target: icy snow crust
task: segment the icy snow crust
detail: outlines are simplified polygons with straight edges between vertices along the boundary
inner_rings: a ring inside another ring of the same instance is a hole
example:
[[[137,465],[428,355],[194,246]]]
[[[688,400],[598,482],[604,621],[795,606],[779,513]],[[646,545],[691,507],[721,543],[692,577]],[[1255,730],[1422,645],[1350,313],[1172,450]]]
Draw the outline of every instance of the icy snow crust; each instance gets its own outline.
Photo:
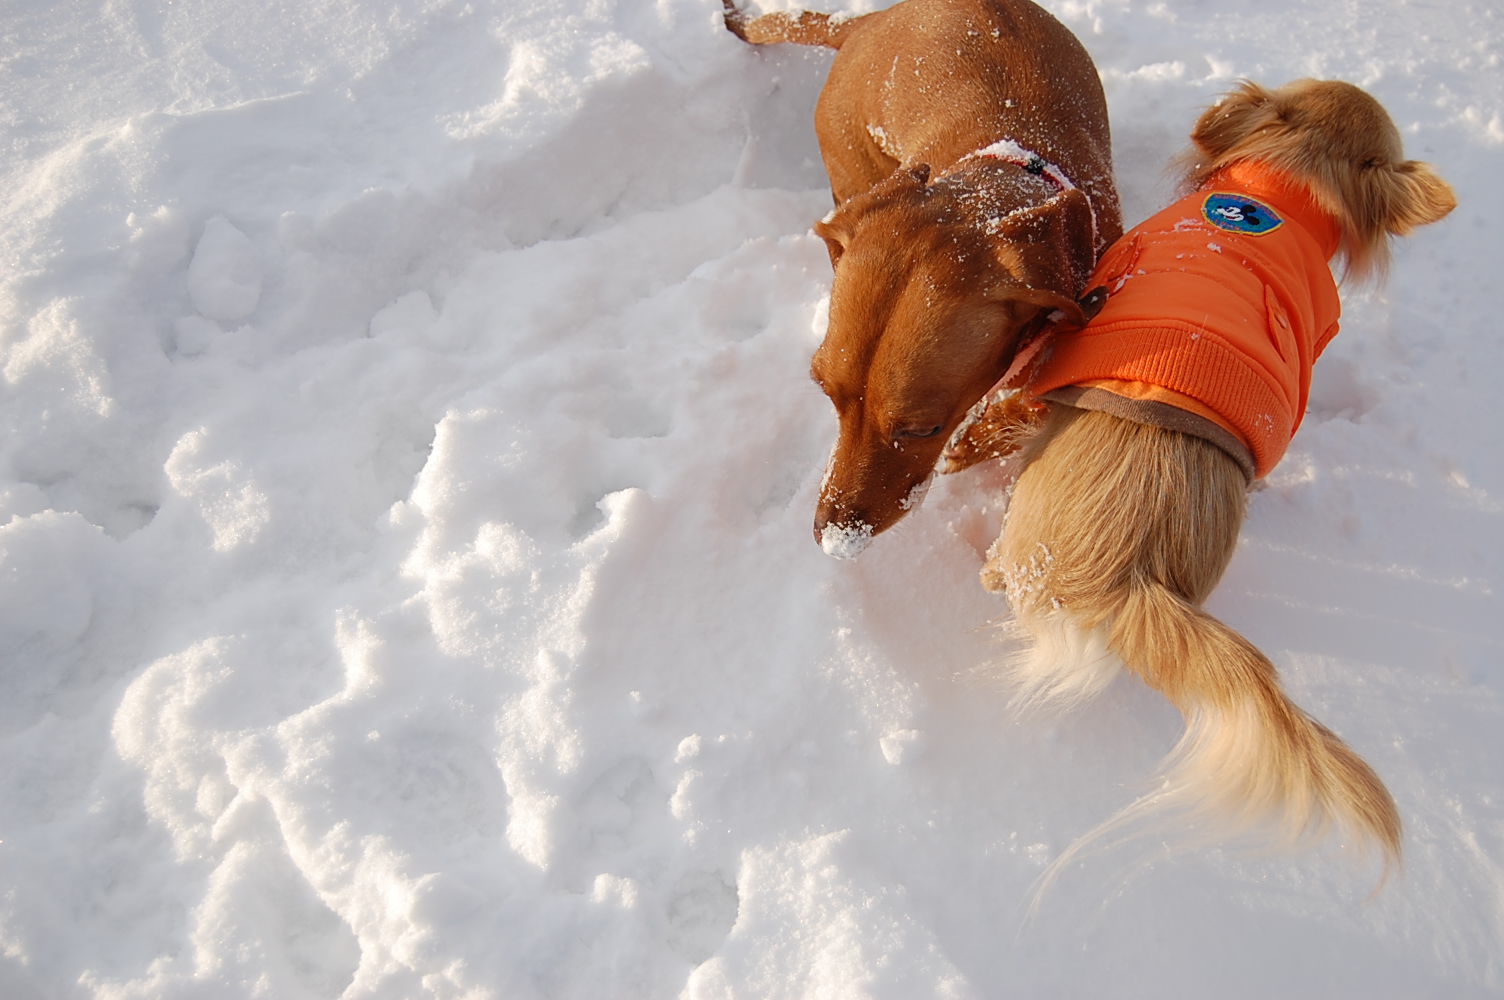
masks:
[[[809,528],[834,414],[805,372],[824,325],[829,263],[809,224],[829,207],[808,117],[829,55],[791,48],[753,51],[725,32],[715,0],[257,5],[216,0],[104,6],[11,2],[0,70],[0,262],[0,995],[10,1000],[97,998],[723,998],[1497,996],[1504,987],[1503,452],[1496,413],[1504,366],[1494,296],[1504,111],[1504,32],[1497,4],[1051,3],[1100,61],[1130,223],[1170,197],[1162,170],[1199,108],[1238,77],[1343,76],[1369,86],[1391,107],[1411,150],[1456,183],[1462,208],[1402,247],[1387,291],[1349,289],[1344,329],[1317,371],[1311,411],[1287,459],[1253,500],[1244,542],[1212,608],[1272,652],[1299,701],[1348,739],[1390,783],[1408,823],[1407,871],[1370,903],[1371,871],[1337,852],[1282,860],[1135,843],[1086,857],[1064,873],[1032,923],[1020,923],[1031,883],[1060,849],[1134,796],[1181,728],[1161,699],[1126,678],[1061,719],[1015,718],[991,673],[1013,650],[975,573],[999,523],[1003,484],[994,470],[940,479],[923,505],[851,563],[826,559]]]

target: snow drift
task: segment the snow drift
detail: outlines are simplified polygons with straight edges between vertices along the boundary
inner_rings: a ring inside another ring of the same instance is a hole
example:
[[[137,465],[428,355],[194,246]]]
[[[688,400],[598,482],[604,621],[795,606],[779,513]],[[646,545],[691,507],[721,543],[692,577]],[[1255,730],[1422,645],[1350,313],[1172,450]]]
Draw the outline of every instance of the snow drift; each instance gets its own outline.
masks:
[[[7,997],[504,997],[1493,996],[1504,987],[1503,675],[1504,467],[1494,403],[1504,359],[1492,302],[1504,113],[1500,11],[1476,0],[1437,10],[1401,4],[1049,2],[1098,60],[1110,100],[1127,222],[1139,221],[1170,194],[1162,170],[1198,109],[1235,79],[1351,78],[1386,102],[1413,156],[1434,162],[1460,194],[1458,213],[1402,245],[1386,290],[1354,289],[1292,452],[1254,499],[1242,546],[1212,608],[1272,654],[1293,694],[1381,772],[1407,818],[1407,871],[1379,896],[1340,852],[1258,860],[1214,849],[1171,857],[1144,843],[1073,865],[1032,923],[1020,922],[1028,887],[1058,850],[1135,794],[1179,729],[1173,709],[1126,681],[1078,713],[1048,722],[1012,719],[987,672],[1006,655],[1001,604],[974,580],[1003,502],[996,469],[940,480],[921,509],[852,563],[830,560],[810,541],[809,518],[835,421],[804,369],[823,328],[829,264],[807,226],[829,207],[808,118],[826,63],[821,52],[749,49],[725,32],[713,0],[405,0],[379,9],[345,0],[269,8],[211,0],[89,9],[27,1],[9,5],[0,80],[5,149],[0,309],[0,993]]]

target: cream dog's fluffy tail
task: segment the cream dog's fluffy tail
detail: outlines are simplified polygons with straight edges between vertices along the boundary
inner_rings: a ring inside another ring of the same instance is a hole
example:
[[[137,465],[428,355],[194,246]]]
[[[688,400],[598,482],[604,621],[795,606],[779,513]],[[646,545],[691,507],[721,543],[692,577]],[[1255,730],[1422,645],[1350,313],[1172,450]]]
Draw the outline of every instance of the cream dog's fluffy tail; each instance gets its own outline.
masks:
[[[1280,686],[1273,664],[1243,636],[1160,585],[1143,584],[1133,587],[1112,624],[1110,644],[1132,670],[1167,697],[1184,715],[1188,728],[1167,762],[1165,786],[1145,797],[1146,804],[1202,815],[1240,832],[1272,821],[1279,843],[1292,847],[1336,824],[1365,844],[1377,847],[1390,867],[1400,859],[1401,823],[1392,798],[1373,770],[1338,738],[1293,703]]]
[[[1089,844],[1162,811],[1205,820],[1210,832],[1234,836],[1273,826],[1277,842],[1293,847],[1337,825],[1382,854],[1388,868],[1400,860],[1401,824],[1393,801],[1379,778],[1354,752],[1290,701],[1278,682],[1274,665],[1245,638],[1200,608],[1229,561],[1242,519],[1244,479],[1236,464],[1213,445],[1196,438],[1095,413],[1059,408],[1029,447],[1031,457],[1014,490],[1006,525],[983,573],[984,586],[1006,591],[1014,612],[1013,628],[1028,640],[1010,671],[1021,704],[1070,704],[1104,688],[1119,662],[1167,697],[1186,718],[1186,732],[1165,763],[1161,784],[1074,844],[1050,867],[1045,883]]]
[[[1279,685],[1273,664],[1243,636],[1162,586],[1135,586],[1108,626],[1085,631],[1058,610],[1031,624],[1035,641],[1016,661],[1021,699],[1033,705],[1078,701],[1106,684],[1120,661],[1174,703],[1186,720],[1186,730],[1162,766],[1157,786],[1075,841],[1048,866],[1035,885],[1028,912],[1035,912],[1047,891],[1069,864],[1116,833],[1127,837],[1147,819],[1176,816],[1200,821],[1209,838],[1272,831],[1269,846],[1295,848],[1337,826],[1353,836],[1364,852],[1376,847],[1383,858],[1385,878],[1400,862],[1402,825],[1391,795],[1371,768],[1336,736],[1293,703]]]

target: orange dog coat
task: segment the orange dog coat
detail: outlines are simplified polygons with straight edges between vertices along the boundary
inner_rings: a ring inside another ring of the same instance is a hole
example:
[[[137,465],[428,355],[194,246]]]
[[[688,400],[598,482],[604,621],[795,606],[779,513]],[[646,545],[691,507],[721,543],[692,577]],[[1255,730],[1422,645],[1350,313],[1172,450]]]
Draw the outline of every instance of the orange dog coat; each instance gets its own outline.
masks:
[[[1276,172],[1254,163],[1237,163],[1218,173],[1207,185],[1131,230],[1105,253],[1087,287],[1105,286],[1107,302],[1084,330],[1058,334],[1024,390],[1030,395],[1178,430],[1211,440],[1239,462],[1251,479],[1265,476],[1283,455],[1306,409],[1313,363],[1338,330],[1340,303],[1329,263],[1339,244],[1338,224],[1304,190]]]

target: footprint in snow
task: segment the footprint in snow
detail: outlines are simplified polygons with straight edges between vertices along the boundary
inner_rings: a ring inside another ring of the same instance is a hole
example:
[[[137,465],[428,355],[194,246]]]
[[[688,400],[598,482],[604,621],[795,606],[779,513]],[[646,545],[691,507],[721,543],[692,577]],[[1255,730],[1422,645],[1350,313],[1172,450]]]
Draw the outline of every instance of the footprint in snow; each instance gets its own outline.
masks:
[[[223,216],[215,216],[207,222],[188,267],[188,292],[195,309],[203,316],[220,323],[238,323],[248,318],[257,307],[262,289],[262,267],[256,251],[248,237]]]
[[[710,958],[730,933],[738,917],[740,902],[737,887],[717,871],[695,870],[688,872],[677,881],[667,907],[668,943],[673,950],[692,963],[698,964]]]

